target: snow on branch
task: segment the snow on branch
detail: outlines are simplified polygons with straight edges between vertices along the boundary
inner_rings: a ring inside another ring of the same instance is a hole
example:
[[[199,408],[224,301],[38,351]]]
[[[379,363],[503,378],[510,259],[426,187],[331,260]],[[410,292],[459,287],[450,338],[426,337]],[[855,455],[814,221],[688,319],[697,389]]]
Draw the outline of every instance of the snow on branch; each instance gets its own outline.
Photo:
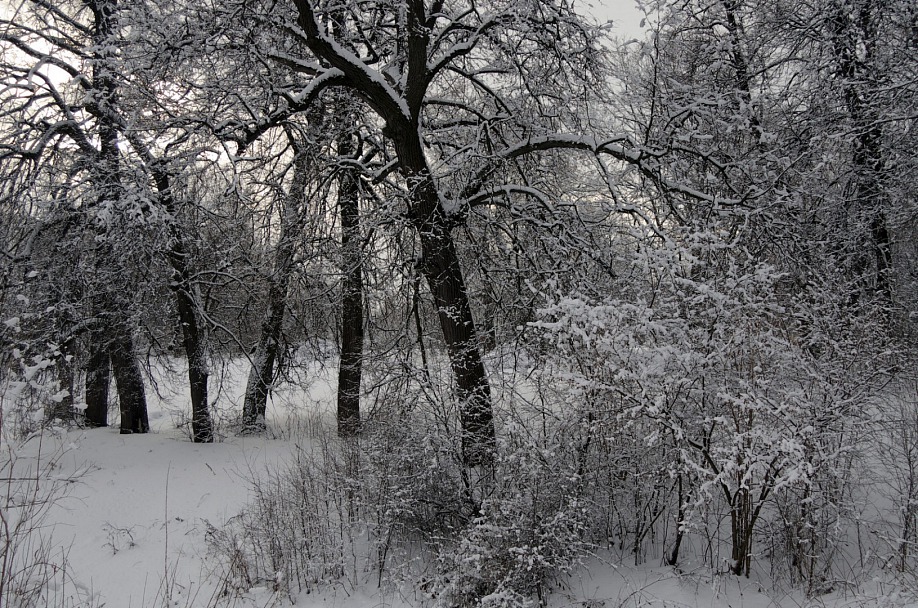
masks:
[[[305,35],[305,43],[318,58],[327,62],[333,67],[338,69],[348,79],[347,84],[358,92],[387,122],[399,116],[406,120],[411,121],[411,115],[407,103],[379,72],[367,66],[359,57],[336,42],[321,31],[316,21],[315,13],[309,0],[294,0],[299,17],[297,22]]]
[[[532,153],[554,150],[576,150],[588,152],[598,157],[606,155],[633,166],[664,189],[684,195],[693,199],[721,206],[741,206],[748,197],[740,198],[726,198],[708,194],[697,189],[670,179],[663,175],[656,154],[648,154],[639,146],[635,145],[627,135],[618,135],[601,140],[590,136],[570,134],[549,134],[530,138],[493,155],[498,160],[513,160]],[[480,171],[465,192],[467,198],[477,193],[486,179],[495,170],[492,165]]]

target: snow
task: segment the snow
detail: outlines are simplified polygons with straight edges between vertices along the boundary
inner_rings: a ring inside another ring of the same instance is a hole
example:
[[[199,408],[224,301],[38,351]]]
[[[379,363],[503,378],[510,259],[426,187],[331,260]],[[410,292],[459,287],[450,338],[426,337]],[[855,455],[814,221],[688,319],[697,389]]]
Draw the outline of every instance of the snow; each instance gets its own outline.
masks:
[[[82,601],[69,604],[56,600],[48,605],[76,605],[139,608],[149,606],[289,606],[289,601],[261,582],[241,597],[223,594],[225,576],[208,543],[208,535],[238,514],[251,498],[249,481],[287,461],[297,444],[309,443],[317,424],[332,428],[333,362],[313,365],[308,374],[315,380],[305,388],[287,388],[275,394],[269,436],[234,436],[224,427],[223,441],[208,445],[192,444],[177,424],[184,401],[179,367],[157,377],[159,393],[149,390],[151,434],[120,435],[116,426],[103,429],[47,429],[16,446],[12,451],[22,471],[53,460],[43,487],[64,487],[65,495],[56,497],[45,521],[44,534],[53,538],[53,555],[67,555],[67,583],[57,588],[49,584],[48,597],[70,596]],[[715,572],[686,560],[676,570],[653,559],[637,567],[624,552],[612,550],[577,569],[547,601],[551,608],[616,606],[727,607],[759,608],[809,605],[800,592],[775,592],[767,574],[758,570],[748,579]],[[299,606],[330,606],[349,608],[417,605],[417,593],[382,591],[373,584],[365,588],[335,587],[293,598]],[[248,363],[242,359],[225,366],[219,398],[224,419],[239,411]],[[820,598],[812,606],[905,606],[915,599],[896,589],[885,591],[879,586],[868,602],[840,593]],[[284,404],[310,404],[296,417]],[[492,597],[492,605],[501,605],[501,597]]]
[[[72,431],[44,438],[42,449],[48,454],[49,440],[64,452],[55,475],[79,478],[67,497],[59,501],[48,516],[54,524],[54,542],[68,552],[73,581],[93,593],[97,601],[108,606],[150,606],[168,592],[188,599],[213,594],[205,538],[209,526],[220,526],[244,506],[248,498],[248,477],[259,469],[282,458],[289,450],[288,442],[249,437],[208,445],[192,444],[175,426],[163,410],[150,411],[154,432],[146,435],[120,435],[117,428]],[[21,456],[36,458],[39,442],[34,439],[21,448]],[[165,580],[171,589],[163,589]]]

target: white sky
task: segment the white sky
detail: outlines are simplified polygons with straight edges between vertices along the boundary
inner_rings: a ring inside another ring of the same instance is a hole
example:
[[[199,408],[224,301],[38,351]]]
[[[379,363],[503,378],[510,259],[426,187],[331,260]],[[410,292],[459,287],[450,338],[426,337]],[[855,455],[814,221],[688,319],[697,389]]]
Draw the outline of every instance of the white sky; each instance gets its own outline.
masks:
[[[643,15],[638,9],[635,0],[582,0],[581,7],[585,8],[601,21],[612,20],[615,27],[615,34],[622,37],[628,37],[643,38],[642,30],[639,25]]]

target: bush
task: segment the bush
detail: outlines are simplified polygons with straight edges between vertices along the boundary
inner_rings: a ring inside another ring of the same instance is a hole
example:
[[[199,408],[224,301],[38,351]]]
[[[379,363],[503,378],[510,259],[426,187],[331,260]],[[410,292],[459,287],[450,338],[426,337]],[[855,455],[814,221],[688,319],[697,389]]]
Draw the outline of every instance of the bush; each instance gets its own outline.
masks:
[[[530,605],[535,597],[542,604],[551,585],[574,569],[587,549],[585,524],[589,510],[584,507],[579,475],[572,468],[573,460],[564,457],[557,445],[537,444],[524,427],[509,428],[506,436],[502,438],[490,491],[481,504],[479,514],[452,538],[446,539],[439,549],[439,576],[436,593],[437,605],[493,608]]]
[[[544,598],[552,583],[573,569],[588,546],[584,540],[586,515],[574,451],[564,446],[565,434],[536,432],[520,422],[505,425],[495,467],[485,472],[460,467],[460,447],[450,429],[438,425],[436,417],[416,409],[411,413],[378,412],[359,439],[343,440],[319,434],[309,447],[298,446],[290,465],[252,478],[254,499],[249,507],[222,528],[209,531],[211,546],[224,562],[230,592],[241,592],[264,584],[287,596],[335,584],[352,588],[369,583],[410,592],[421,591],[421,599],[445,606],[522,606]],[[436,571],[426,571],[424,564],[436,564]]]

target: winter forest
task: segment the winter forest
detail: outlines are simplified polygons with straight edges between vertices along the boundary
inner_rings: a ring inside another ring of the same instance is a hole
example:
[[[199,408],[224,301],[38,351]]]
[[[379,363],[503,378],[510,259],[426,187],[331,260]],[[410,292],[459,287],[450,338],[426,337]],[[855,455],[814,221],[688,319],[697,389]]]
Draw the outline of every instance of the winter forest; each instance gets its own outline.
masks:
[[[918,6],[913,0],[639,0],[643,29],[628,37],[573,0],[12,0],[0,11],[0,607],[273,606],[499,608],[906,606],[918,604]]]

